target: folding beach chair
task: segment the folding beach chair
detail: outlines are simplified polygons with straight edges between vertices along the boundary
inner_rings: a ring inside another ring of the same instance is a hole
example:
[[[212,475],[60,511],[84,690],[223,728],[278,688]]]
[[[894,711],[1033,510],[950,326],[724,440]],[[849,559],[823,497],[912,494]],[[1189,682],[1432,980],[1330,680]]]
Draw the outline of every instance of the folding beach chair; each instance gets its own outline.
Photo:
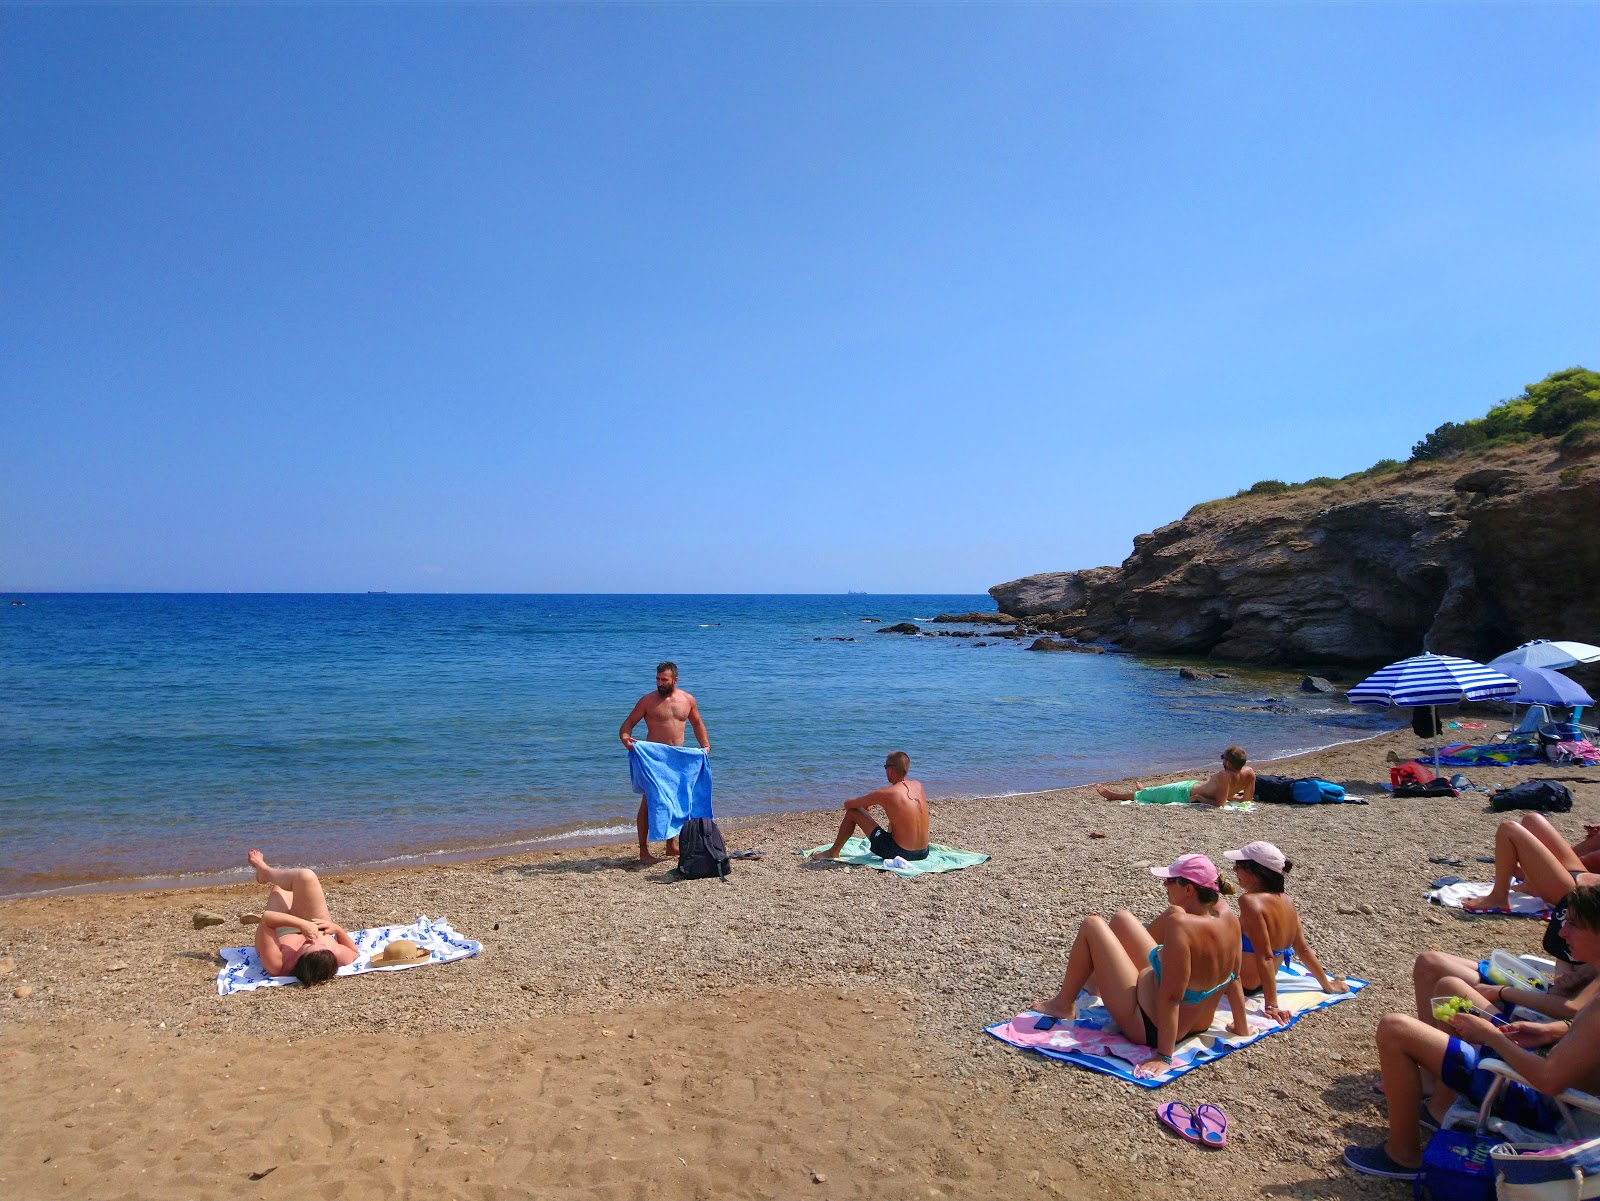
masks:
[[[1551,722],[1547,707],[1538,703],[1528,706],[1521,719],[1507,730],[1492,736],[1490,740],[1491,744],[1510,744],[1521,743],[1538,744],[1540,727]]]
[[[1526,1085],[1527,1081],[1504,1061],[1485,1057],[1477,1066],[1498,1076],[1479,1107],[1459,1099],[1445,1115],[1441,1128],[1471,1130],[1481,1134],[1495,1134],[1517,1143],[1559,1144],[1592,1137],[1596,1127],[1600,1127],[1600,1097],[1570,1088],[1553,1099],[1563,1118],[1563,1131],[1555,1133],[1532,1130],[1494,1115],[1494,1108],[1508,1081]]]

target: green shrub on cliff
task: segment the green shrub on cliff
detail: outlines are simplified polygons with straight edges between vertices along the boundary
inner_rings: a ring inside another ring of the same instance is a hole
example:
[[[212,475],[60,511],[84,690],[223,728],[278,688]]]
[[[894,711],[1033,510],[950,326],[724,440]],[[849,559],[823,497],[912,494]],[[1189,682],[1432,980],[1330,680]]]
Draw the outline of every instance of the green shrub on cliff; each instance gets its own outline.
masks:
[[[1600,373],[1576,367],[1549,375],[1540,382],[1528,385],[1521,395],[1498,403],[1483,418],[1444,423],[1413,446],[1412,462],[1453,457],[1467,451],[1512,444],[1538,437],[1554,437],[1572,434],[1586,444],[1586,436],[1576,434],[1580,428],[1600,419]]]
[[[1191,507],[1185,516],[1193,516],[1231,504],[1240,498],[1327,487],[1405,471],[1412,464],[1455,457],[1467,452],[1524,442],[1539,437],[1559,437],[1562,450],[1569,452],[1600,448],[1600,373],[1579,366],[1551,374],[1538,383],[1528,385],[1520,396],[1496,403],[1484,417],[1460,422],[1446,422],[1416,444],[1407,462],[1387,458],[1337,479],[1321,475],[1296,484],[1273,479],[1261,480],[1232,496],[1201,502]]]

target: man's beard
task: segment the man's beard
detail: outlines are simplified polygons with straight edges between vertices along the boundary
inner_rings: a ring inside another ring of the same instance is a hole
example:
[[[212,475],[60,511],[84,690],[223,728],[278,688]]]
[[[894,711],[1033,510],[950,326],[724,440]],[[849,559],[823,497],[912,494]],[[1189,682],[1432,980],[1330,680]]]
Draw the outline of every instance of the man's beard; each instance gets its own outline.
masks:
[[[676,684],[670,684],[664,686],[658,684],[657,688],[658,695],[663,698],[669,697],[674,693]]]

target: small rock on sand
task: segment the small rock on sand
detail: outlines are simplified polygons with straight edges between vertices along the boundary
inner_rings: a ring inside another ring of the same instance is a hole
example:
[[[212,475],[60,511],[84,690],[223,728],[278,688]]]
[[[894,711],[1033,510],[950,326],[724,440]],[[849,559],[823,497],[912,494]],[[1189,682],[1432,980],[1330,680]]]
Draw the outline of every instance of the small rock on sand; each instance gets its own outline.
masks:
[[[201,929],[212,926],[224,924],[225,920],[221,915],[207,910],[195,910],[192,916],[193,925],[195,929]]]
[[[15,999],[25,999],[31,996],[33,992],[32,986],[22,985],[15,989],[12,994]]]
[[[239,921],[242,926],[255,926],[260,924],[261,918],[261,914],[253,912],[246,912],[239,915]]]
[[[8,975],[15,971],[15,962],[10,956],[0,957],[0,975]]]

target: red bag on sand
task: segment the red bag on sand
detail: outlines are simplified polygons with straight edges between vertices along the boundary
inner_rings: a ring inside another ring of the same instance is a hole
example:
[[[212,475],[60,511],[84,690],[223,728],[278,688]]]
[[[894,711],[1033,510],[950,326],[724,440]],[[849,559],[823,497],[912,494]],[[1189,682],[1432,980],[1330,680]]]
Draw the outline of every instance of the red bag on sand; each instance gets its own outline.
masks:
[[[1406,783],[1425,785],[1435,778],[1429,770],[1418,763],[1410,762],[1390,768],[1391,787],[1397,788]]]

